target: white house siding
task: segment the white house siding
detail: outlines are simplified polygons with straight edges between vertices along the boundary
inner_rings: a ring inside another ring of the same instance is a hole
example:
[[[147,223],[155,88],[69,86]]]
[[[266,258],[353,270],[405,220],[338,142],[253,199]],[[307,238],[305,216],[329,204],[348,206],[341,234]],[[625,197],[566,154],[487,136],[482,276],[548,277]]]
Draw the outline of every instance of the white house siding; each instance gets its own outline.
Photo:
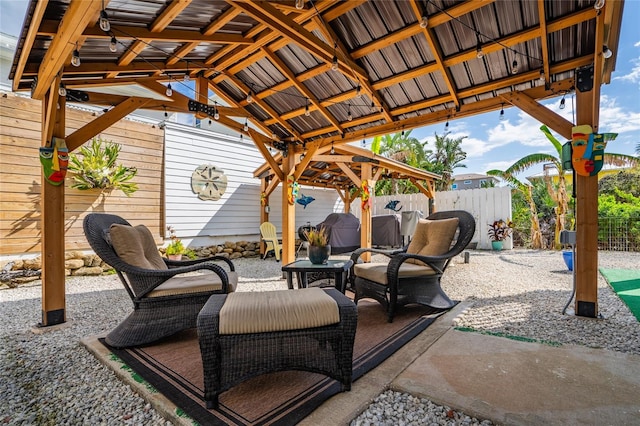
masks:
[[[175,228],[177,236],[193,247],[227,241],[258,240],[260,220],[260,180],[253,177],[253,171],[265,161],[257,149],[249,139],[241,142],[239,138],[175,123],[167,123],[165,129],[165,208],[166,224]],[[302,187],[300,192],[317,199],[305,208],[296,203],[296,228],[309,222],[316,224],[322,221],[329,213],[343,211],[343,206],[337,193],[333,190],[314,189]],[[191,191],[191,174],[201,164],[211,164],[224,171],[228,181],[226,192],[219,201],[202,201]],[[281,185],[270,195],[270,207],[269,220],[281,231]]]

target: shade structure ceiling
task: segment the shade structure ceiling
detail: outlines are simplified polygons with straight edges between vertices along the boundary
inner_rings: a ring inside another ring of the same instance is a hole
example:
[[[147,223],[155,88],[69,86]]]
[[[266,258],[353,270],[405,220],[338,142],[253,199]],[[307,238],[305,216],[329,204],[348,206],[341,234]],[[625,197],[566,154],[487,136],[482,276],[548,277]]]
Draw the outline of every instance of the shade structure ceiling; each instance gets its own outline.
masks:
[[[594,63],[606,44],[615,56],[605,61],[597,80],[607,83],[613,70],[624,2],[608,0],[602,9],[594,8],[594,0],[419,0],[335,1],[149,0],[31,1],[10,75],[15,90],[31,90],[33,98],[42,98],[57,77],[67,87],[67,100],[80,100],[111,108],[127,98],[103,87],[135,84],[158,93],[141,107],[169,111],[195,111],[202,118],[219,116],[220,122],[252,138],[246,123],[261,134],[256,142],[278,148],[292,145],[297,153],[314,143],[320,154],[339,144],[508,107],[514,93],[536,100],[574,91],[576,70]],[[176,91],[186,75],[196,83],[193,96],[183,96]],[[99,20],[103,6],[110,25],[107,32]],[[71,58],[76,49],[81,60],[79,66],[72,65]],[[604,20],[604,31],[597,32],[597,19]],[[170,97],[165,93],[168,83],[175,89]]]

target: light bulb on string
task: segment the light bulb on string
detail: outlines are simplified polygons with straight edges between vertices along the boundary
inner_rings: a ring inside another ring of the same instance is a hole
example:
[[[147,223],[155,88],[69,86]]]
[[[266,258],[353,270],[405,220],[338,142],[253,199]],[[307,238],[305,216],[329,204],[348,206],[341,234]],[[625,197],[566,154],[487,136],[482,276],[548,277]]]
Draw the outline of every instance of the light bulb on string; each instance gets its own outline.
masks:
[[[334,146],[332,141],[331,151],[330,149],[330,154],[334,155],[335,153],[335,151]]]
[[[58,92],[59,96],[64,97],[66,97],[67,93],[66,87],[65,87],[64,83],[61,82],[59,86]]]
[[[517,74],[518,72],[518,63],[516,59],[514,59],[512,63],[511,73],[513,74]]]
[[[539,81],[543,82],[547,81],[546,80],[545,74],[543,69],[540,70]]]
[[[81,65],[81,61],[78,48],[78,44],[76,42],[75,47],[75,48],[73,51],[71,60],[71,64],[76,67],[78,67]]]
[[[107,13],[104,9],[100,11],[99,25],[101,30],[105,32],[109,32],[111,28]]]
[[[248,119],[245,119],[245,122],[243,128],[244,131],[248,131],[249,129],[248,123]]]
[[[420,24],[419,24],[421,28],[426,29],[428,26],[428,18],[426,14],[423,14],[420,21]]]
[[[167,87],[165,92],[166,96],[172,96],[173,92],[171,85],[171,83],[168,83]]]
[[[505,120],[504,107],[502,106],[499,116],[499,120],[502,121],[504,121]]]
[[[594,4],[594,9],[596,10],[600,10],[604,7],[605,3],[605,0],[596,0]]]
[[[348,112],[347,119],[348,121],[352,121],[353,119],[352,112],[351,114],[350,104],[348,107]]]
[[[366,146],[366,142],[364,138],[361,143],[362,147],[365,147]]]
[[[243,134],[240,134],[240,142],[243,142]]]
[[[447,131],[449,127],[449,120],[448,118],[445,124],[445,131]]]
[[[476,33],[477,42],[476,51],[476,56],[479,60],[480,59],[484,56],[484,53],[482,49],[480,37],[479,33]]]
[[[356,96],[359,96],[361,92],[361,87],[359,83],[358,83],[355,90],[356,92]]]
[[[563,110],[564,108],[565,110],[565,96],[564,94],[560,102],[559,109]]]
[[[371,113],[376,113],[377,111],[377,109],[373,101],[371,103]]]
[[[246,98],[246,102],[248,103],[252,103],[253,101],[253,92],[251,89],[247,94]]]
[[[310,109],[309,104],[309,100],[307,97],[307,102],[305,106],[305,111],[304,115],[308,117],[309,115],[310,117]]]
[[[607,47],[609,46],[604,45],[603,48],[603,57],[606,59],[610,58],[613,54],[613,52]]]
[[[211,126],[212,125],[212,121],[210,118],[208,121],[208,125]]]
[[[167,118],[168,118],[168,114],[166,110],[166,107],[162,107],[164,108],[164,117]]]
[[[332,60],[332,70],[337,71],[339,68],[338,59],[336,54],[337,44],[338,43],[334,42],[334,52]]]
[[[215,120],[219,120],[220,117],[219,112],[217,106],[217,104],[214,104],[214,118]]]
[[[109,48],[110,52],[115,53],[117,52],[117,40],[115,36],[112,36],[109,44]]]
[[[295,5],[296,9],[300,10],[304,9],[304,0],[296,0],[295,3]]]

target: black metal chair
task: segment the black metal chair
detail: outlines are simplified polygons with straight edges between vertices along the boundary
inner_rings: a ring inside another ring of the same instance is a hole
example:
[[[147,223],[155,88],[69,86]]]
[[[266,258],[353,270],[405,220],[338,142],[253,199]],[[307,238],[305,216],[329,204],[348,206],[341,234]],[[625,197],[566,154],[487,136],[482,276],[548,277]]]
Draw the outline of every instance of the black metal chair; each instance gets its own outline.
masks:
[[[464,211],[443,211],[432,214],[425,220],[420,220],[410,244],[398,250],[383,250],[364,248],[356,250],[351,257],[354,263],[351,269],[349,279],[351,284],[355,289],[355,303],[364,298],[372,298],[384,306],[388,315],[388,321],[392,322],[397,307],[412,303],[427,305],[439,309],[448,309],[456,305],[442,289],[440,284],[441,278],[453,257],[461,253],[467,246],[473,237],[475,230],[475,221],[472,215]],[[390,259],[388,263],[363,263],[359,258],[365,252],[384,254]],[[426,233],[435,231],[436,227],[445,228],[448,236],[441,238],[425,238]]]
[[[198,313],[212,294],[232,292],[237,284],[237,276],[233,263],[225,257],[217,256],[205,259],[174,261],[161,257],[150,232],[144,227],[144,233],[148,233],[147,250],[138,254],[146,262],[145,256],[153,256],[152,263],[159,264],[159,268],[152,269],[135,266],[123,259],[117,252],[118,247],[114,247],[112,225],[132,226],[121,217],[112,214],[92,213],[85,217],[83,224],[85,235],[94,252],[109,265],[115,269],[134,305],[134,311],[105,337],[106,342],[110,345],[118,348],[143,345],[183,330],[196,326]],[[196,271],[212,271],[204,274],[184,274]],[[227,271],[215,262],[222,261],[226,267]]]

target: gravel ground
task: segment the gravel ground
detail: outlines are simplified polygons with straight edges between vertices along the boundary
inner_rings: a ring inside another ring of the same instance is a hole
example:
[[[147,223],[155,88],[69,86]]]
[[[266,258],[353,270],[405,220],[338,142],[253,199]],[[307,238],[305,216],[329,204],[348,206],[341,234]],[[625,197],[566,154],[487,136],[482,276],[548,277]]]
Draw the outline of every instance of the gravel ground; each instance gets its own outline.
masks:
[[[105,334],[131,311],[131,302],[116,276],[69,278],[66,285],[67,324],[59,330],[37,333],[31,331],[41,318],[41,283],[37,281],[11,289],[0,286],[0,423],[14,425],[119,424],[152,425],[169,424],[144,400],[95,359],[78,341],[85,336]],[[500,252],[471,251],[470,263],[466,264],[459,257],[443,277],[443,288],[452,299],[473,301],[472,306],[456,320],[456,325],[478,330],[606,349],[640,355],[640,324],[599,275],[598,284],[599,320],[563,315],[562,311],[572,293],[572,275],[566,269],[559,252],[521,250]],[[409,395],[386,390],[359,417],[353,420],[352,425],[492,424]],[[280,271],[281,264],[271,259],[239,259],[234,262],[240,276],[239,291],[261,291],[287,288]],[[640,253],[599,252],[599,266],[610,268],[639,268]],[[573,302],[566,313],[572,313]]]

